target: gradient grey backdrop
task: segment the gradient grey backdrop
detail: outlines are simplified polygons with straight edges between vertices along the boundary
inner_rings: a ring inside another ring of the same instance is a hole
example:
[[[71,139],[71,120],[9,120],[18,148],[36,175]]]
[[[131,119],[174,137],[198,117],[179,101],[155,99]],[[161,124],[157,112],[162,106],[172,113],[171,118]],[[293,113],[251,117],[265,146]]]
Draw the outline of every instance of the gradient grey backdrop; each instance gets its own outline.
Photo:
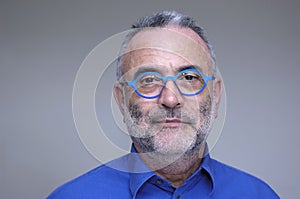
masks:
[[[174,9],[192,16],[205,28],[216,52],[219,68],[223,76],[227,91],[227,116],[222,135],[212,152],[212,156],[219,160],[256,175],[271,185],[282,198],[299,198],[299,170],[300,166],[299,155],[299,110],[300,94],[298,85],[300,72],[299,61],[299,36],[300,2],[296,0],[255,0],[251,1],[231,0],[179,1],[121,1],[111,0],[106,3],[99,1],[27,1],[1,0],[0,5],[0,53],[0,86],[1,90],[0,103],[1,112],[0,121],[1,131],[0,148],[0,198],[43,198],[57,186],[95,167],[100,164],[85,150],[78,137],[72,117],[72,88],[76,73],[83,60],[94,47],[109,36],[128,29],[131,23],[141,16],[165,9]]]

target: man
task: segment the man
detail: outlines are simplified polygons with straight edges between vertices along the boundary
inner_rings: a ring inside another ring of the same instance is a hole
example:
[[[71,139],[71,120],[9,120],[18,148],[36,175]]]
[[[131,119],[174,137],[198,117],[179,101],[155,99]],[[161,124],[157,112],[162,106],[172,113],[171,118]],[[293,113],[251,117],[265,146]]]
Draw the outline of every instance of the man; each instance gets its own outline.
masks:
[[[173,11],[171,12],[164,11],[144,18],[133,25],[132,30],[124,41],[119,59],[117,72],[118,80],[114,88],[114,96],[123,116],[133,143],[131,153],[127,155],[97,168],[69,182],[55,190],[48,198],[205,198],[279,198],[270,187],[260,180],[250,175],[211,159],[208,153],[208,148],[205,141],[211,126],[212,120],[218,116],[218,111],[222,89],[222,83],[220,78],[216,76],[215,56],[212,49],[201,28],[197,26],[191,18]]]

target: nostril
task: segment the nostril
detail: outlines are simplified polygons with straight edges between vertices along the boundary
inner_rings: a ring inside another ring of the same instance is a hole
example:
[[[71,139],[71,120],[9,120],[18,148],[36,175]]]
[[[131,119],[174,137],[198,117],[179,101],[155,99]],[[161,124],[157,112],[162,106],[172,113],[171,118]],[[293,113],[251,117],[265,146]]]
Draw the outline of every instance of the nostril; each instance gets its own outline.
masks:
[[[158,102],[163,106],[168,108],[172,108],[180,106],[182,102],[181,96],[179,92],[177,92],[175,93],[173,89],[165,88],[164,88],[159,97]]]

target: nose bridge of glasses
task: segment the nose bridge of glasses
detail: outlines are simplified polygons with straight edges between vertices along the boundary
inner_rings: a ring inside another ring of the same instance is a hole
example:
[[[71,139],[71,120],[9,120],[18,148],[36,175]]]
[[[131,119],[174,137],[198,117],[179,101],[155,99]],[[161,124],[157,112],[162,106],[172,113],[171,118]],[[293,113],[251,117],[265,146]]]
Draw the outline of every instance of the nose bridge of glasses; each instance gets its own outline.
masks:
[[[175,84],[176,82],[176,80],[177,76],[165,76],[162,78],[165,85],[166,83],[170,78],[171,81],[172,79]]]
[[[173,90],[176,89],[177,90],[181,93],[176,82],[177,76],[177,75],[175,76],[166,76],[162,77],[164,84],[163,89],[166,87],[169,89]],[[169,86],[166,86],[168,81],[168,80],[172,80],[170,81],[173,82],[173,86],[174,84],[173,89],[172,88],[172,86],[168,85]]]

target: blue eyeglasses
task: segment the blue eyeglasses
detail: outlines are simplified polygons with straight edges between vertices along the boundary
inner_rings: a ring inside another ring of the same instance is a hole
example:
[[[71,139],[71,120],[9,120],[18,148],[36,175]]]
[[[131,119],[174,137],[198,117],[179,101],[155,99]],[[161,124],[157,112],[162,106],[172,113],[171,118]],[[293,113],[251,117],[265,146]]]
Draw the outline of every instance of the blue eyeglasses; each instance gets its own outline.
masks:
[[[134,89],[135,93],[141,97],[148,99],[151,99],[159,97],[168,79],[173,80],[176,86],[182,95],[187,96],[194,96],[200,94],[205,88],[209,80],[214,80],[214,76],[207,76],[198,70],[194,69],[185,69],[187,70],[180,71],[177,75],[173,76],[163,76],[156,72],[145,72],[138,75],[133,81],[125,82],[126,85],[130,86]]]

